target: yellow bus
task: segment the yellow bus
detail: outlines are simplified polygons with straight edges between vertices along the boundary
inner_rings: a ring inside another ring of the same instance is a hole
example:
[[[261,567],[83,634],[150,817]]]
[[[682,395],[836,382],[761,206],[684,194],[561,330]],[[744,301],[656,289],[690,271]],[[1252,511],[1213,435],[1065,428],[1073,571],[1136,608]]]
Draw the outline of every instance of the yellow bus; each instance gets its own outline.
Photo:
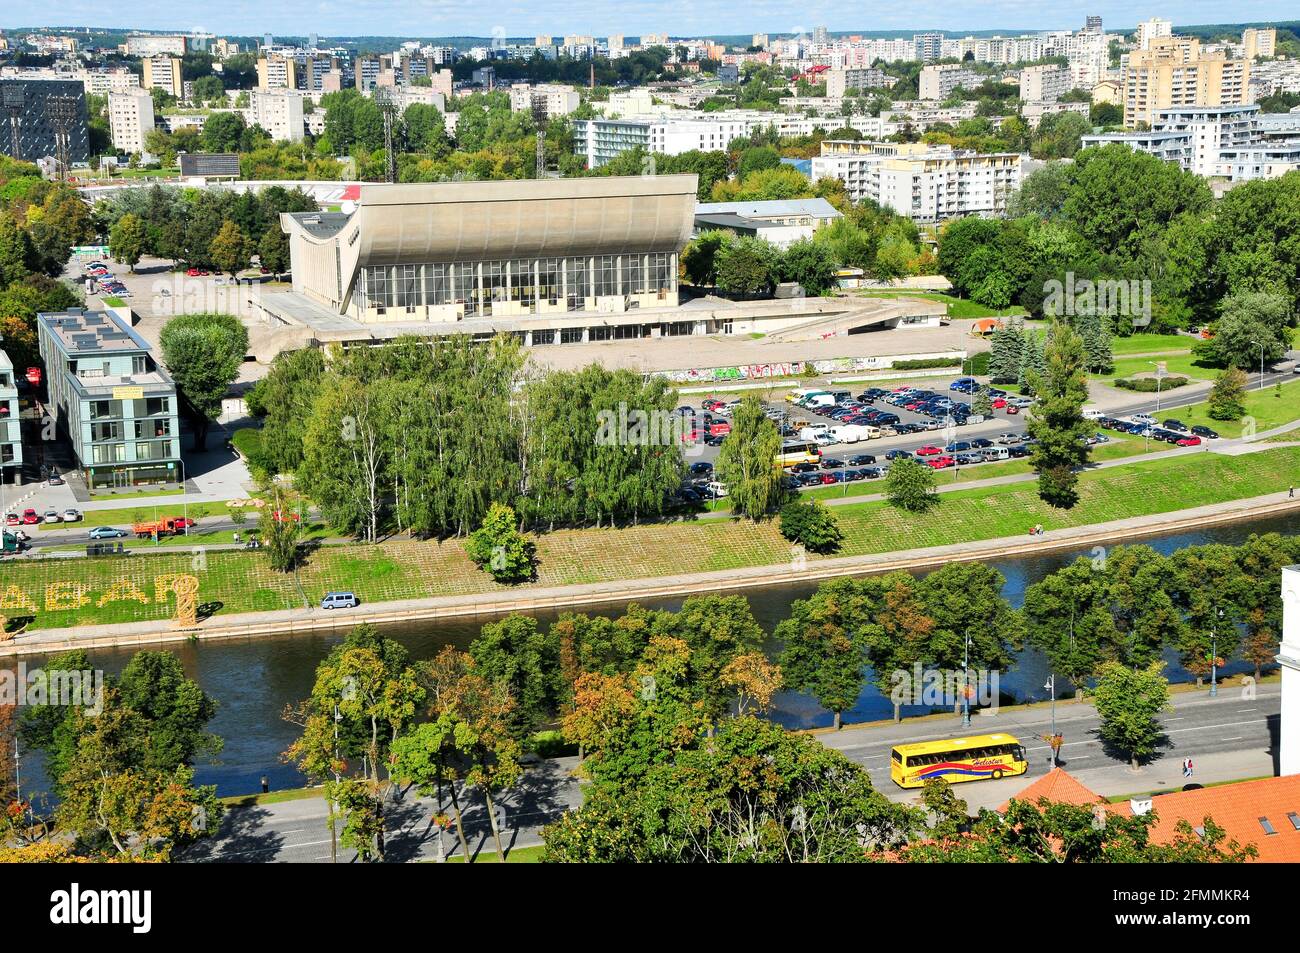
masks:
[[[905,788],[920,788],[928,779],[937,778],[952,783],[1024,774],[1027,769],[1025,750],[1017,738],[1008,734],[997,733],[963,738],[898,745],[891,750],[891,779],[899,786]]]
[[[817,463],[820,458],[820,449],[816,441],[788,440],[783,443],[782,447],[775,460],[776,467],[783,469],[799,463]]]

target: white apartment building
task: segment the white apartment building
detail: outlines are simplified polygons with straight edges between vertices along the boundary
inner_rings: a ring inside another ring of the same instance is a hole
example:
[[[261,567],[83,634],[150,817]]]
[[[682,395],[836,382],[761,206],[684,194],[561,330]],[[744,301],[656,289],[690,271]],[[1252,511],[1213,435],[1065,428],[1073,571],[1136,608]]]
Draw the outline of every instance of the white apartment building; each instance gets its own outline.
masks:
[[[247,112],[248,125],[259,125],[276,141],[301,141],[305,135],[303,96],[293,91],[266,91],[254,90],[249,92],[249,106]]]
[[[188,51],[188,38],[184,35],[157,35],[139,34],[126,37],[125,51],[128,56],[147,57],[162,55],[181,57]]]
[[[1244,58],[1249,59],[1272,57],[1276,55],[1276,28],[1270,28],[1264,29],[1248,28],[1243,30],[1242,45]]]
[[[155,128],[153,99],[149,90],[137,89],[130,91],[109,91],[108,96],[108,106],[110,133],[114,148],[123,153],[142,153],[146,151],[145,141],[147,134]]]
[[[180,57],[161,55],[143,59],[143,78],[141,84],[146,89],[158,88],[171,95],[179,98],[183,97],[184,88]]]
[[[831,177],[841,180],[853,201],[869,198],[922,224],[971,215],[991,216],[1004,214],[1007,198],[1019,187],[1024,175],[1024,157],[1017,154],[978,154],[957,152],[947,147],[932,147],[919,143],[854,142],[829,140],[822,143],[822,155],[812,159],[812,178]]]
[[[887,76],[881,69],[869,68],[833,68],[825,72],[826,98],[842,98],[847,90],[854,89],[862,91],[879,88],[889,88],[896,82],[895,78]]]
[[[971,89],[979,85],[983,81],[980,75],[958,64],[942,64],[922,67],[919,79],[919,95],[922,100],[944,100],[958,87]]]
[[[1054,102],[1075,86],[1068,67],[1050,65],[1026,66],[1020,72],[1020,99],[1025,102]]]
[[[577,109],[581,102],[581,96],[573,86],[561,84],[541,84],[533,85],[524,83],[511,86],[509,92],[512,112],[530,112],[536,106],[541,108],[548,119],[569,115]]]
[[[1150,49],[1153,40],[1162,37],[1170,37],[1172,33],[1172,22],[1166,19],[1158,18],[1152,18],[1137,25],[1136,42],[1139,49],[1144,50]]]

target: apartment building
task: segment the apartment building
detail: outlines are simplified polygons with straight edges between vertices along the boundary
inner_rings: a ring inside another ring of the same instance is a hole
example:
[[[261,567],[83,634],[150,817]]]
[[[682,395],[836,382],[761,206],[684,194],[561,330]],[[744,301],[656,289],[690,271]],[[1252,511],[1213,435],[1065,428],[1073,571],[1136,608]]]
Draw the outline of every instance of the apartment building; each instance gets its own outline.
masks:
[[[258,90],[293,89],[299,88],[299,64],[293,57],[277,54],[270,54],[259,58],[257,62]]]
[[[10,358],[4,351],[0,349],[0,483],[8,484],[21,482],[22,464],[23,460],[17,385],[14,367]]]
[[[922,100],[944,100],[958,87],[971,89],[979,85],[983,81],[980,75],[958,64],[925,65],[921,71],[919,81],[919,95]]]
[[[144,59],[142,87],[146,89],[158,88],[179,99],[183,97],[184,88],[181,59],[178,57],[161,55]]]
[[[181,57],[189,50],[188,39],[185,35],[162,35],[139,34],[127,36],[125,44],[125,55],[139,57],[170,56]]]
[[[1166,19],[1158,18],[1153,18],[1138,24],[1136,32],[1136,43],[1139,50],[1149,50],[1154,40],[1172,36],[1172,22]]]
[[[843,182],[853,202],[868,198],[920,222],[936,222],[967,215],[998,215],[1005,211],[1006,198],[1020,186],[1024,173],[1024,157],[1017,154],[979,154],[958,152],[946,147],[934,147],[921,143],[905,143],[828,140],[821,144],[821,155],[812,159],[812,178],[833,177]]]
[[[247,119],[248,125],[258,125],[276,141],[301,141],[305,135],[303,95],[291,90],[275,90],[271,91],[255,90],[250,92]]]
[[[1019,73],[1020,99],[1025,102],[1054,102],[1073,88],[1073,81],[1069,68],[1055,65],[1026,66]]]
[[[914,53],[913,59],[927,62],[941,58],[943,54],[944,35],[933,31],[914,35],[912,42]]]
[[[1197,39],[1178,37],[1153,39],[1149,48],[1131,52],[1124,77],[1124,125],[1131,127],[1140,122],[1153,123],[1161,109],[1186,106],[1224,106],[1248,103],[1250,67],[1248,60],[1229,60],[1224,53],[1203,53]]]
[[[1276,56],[1276,28],[1263,29],[1255,28],[1248,28],[1243,31],[1242,41],[1243,57],[1248,60],[1271,57]]]
[[[512,112],[530,112],[536,109],[542,110],[547,119],[570,115],[579,107],[581,100],[580,94],[573,86],[558,84],[533,84],[522,83],[510,87],[509,93]]]
[[[50,407],[60,434],[67,437],[91,490],[181,482],[180,437],[176,388],[166,371],[155,363],[148,344],[112,313],[72,309],[62,313],[40,313],[37,318],[38,347],[45,365]]]
[[[858,68],[831,69],[824,73],[826,87],[826,98],[843,97],[849,89],[864,90],[890,87],[896,82],[895,78],[888,76],[879,68]]]
[[[146,137],[155,127],[153,98],[148,89],[137,89],[129,91],[108,93],[108,108],[111,139],[115,149],[122,153],[142,153],[146,151]]]

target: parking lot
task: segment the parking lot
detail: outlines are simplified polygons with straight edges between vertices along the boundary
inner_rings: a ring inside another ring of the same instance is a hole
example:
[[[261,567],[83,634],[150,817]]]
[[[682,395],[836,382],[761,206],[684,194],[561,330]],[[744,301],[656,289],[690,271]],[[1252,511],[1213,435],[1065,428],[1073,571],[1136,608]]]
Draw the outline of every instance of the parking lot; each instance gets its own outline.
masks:
[[[923,379],[909,387],[897,384],[888,388],[838,385],[825,386],[839,402],[821,407],[801,406],[791,400],[766,399],[764,407],[787,441],[817,443],[821,459],[786,467],[788,485],[797,490],[875,480],[887,474],[891,462],[901,456],[909,456],[938,470],[954,470],[1029,457],[1033,441],[1028,440],[1026,415],[1030,399],[994,387],[994,412],[984,419],[968,414],[970,379],[955,376]],[[725,487],[714,482],[713,469],[738,399],[733,395],[719,396],[703,394],[681,400],[678,413],[694,413],[700,442],[688,445],[687,458],[693,491],[703,498],[725,495]],[[1173,416],[1145,414],[1150,400],[1137,398],[1126,414],[1104,415],[1098,410],[1085,409],[1097,427],[1091,442],[1101,444],[1128,436],[1184,447],[1195,446],[1219,438],[1212,430],[1184,428]]]

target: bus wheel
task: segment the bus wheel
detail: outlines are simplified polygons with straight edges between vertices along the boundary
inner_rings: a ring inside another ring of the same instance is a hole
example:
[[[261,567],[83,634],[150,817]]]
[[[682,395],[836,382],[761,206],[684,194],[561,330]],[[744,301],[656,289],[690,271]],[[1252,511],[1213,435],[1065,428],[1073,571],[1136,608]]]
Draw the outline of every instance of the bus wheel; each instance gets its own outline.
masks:
[[[992,778],[995,780],[999,780],[1003,778],[1003,771],[999,769],[992,772]]]

